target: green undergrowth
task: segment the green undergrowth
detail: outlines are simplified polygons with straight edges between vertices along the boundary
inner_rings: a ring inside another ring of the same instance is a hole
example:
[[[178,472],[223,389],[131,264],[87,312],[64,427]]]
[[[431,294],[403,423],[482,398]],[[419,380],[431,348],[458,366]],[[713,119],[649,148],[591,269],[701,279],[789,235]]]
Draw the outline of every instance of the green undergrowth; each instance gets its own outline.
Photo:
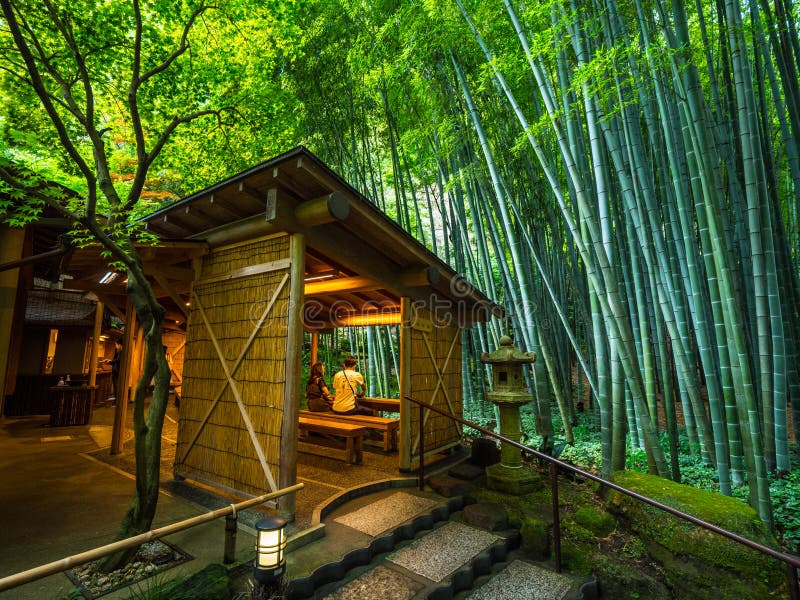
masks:
[[[770,492],[773,506],[774,532],[779,544],[790,552],[800,552],[800,466],[797,455],[792,454],[793,468],[791,472],[780,474],[770,473]],[[587,413],[579,416],[580,423],[572,428],[575,441],[573,445],[566,445],[562,434],[557,433],[553,443],[559,459],[569,461],[582,468],[592,471],[600,471],[602,459],[600,435],[590,424],[591,414]],[[719,480],[715,469],[704,462],[696,448],[691,448],[686,433],[682,429],[679,434],[679,464],[681,476],[681,483],[712,492],[720,492]],[[523,438],[521,442],[539,451],[543,439],[535,433],[535,423],[533,415],[528,406],[521,410]],[[646,455],[643,449],[633,448],[629,446],[626,452],[626,469],[637,472],[647,473]],[[733,489],[731,496],[746,504],[749,493],[748,484],[740,484]],[[669,441],[666,433],[661,433],[660,438],[663,449],[669,463]],[[558,414],[553,415],[554,430],[560,433],[563,429]],[[494,424],[490,419],[471,419],[477,424],[483,426]],[[467,434],[475,434],[475,430],[467,430]]]

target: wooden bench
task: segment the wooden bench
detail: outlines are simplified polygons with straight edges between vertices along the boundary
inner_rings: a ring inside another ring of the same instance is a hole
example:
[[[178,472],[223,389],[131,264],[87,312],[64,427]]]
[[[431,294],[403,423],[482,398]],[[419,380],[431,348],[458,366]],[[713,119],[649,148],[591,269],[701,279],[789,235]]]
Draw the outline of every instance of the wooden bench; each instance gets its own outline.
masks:
[[[346,422],[335,422],[330,420],[320,419],[304,416],[300,416],[299,421],[299,429],[302,434],[306,434],[312,432],[321,434],[341,437],[345,438],[345,462],[352,464],[361,464],[363,457],[363,439],[368,427],[354,423]],[[319,414],[317,413],[310,413],[313,415]]]
[[[299,410],[301,418],[311,418],[317,420],[324,420],[335,423],[349,423],[358,424],[370,429],[379,431],[383,436],[383,449],[386,451],[393,451],[397,449],[397,434],[399,427],[399,419],[365,415],[343,415],[330,412],[314,412],[306,410]]]

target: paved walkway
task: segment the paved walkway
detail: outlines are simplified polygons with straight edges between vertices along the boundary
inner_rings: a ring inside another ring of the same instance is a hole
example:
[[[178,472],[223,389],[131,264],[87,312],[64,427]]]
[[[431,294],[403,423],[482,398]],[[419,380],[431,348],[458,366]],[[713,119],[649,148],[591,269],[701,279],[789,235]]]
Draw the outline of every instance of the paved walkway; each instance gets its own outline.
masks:
[[[130,474],[93,458],[89,453],[110,444],[111,428],[107,425],[55,428],[47,427],[46,416],[16,419],[5,418],[0,423],[0,549],[0,576],[6,576],[57,560],[113,541],[134,489],[134,479]],[[195,558],[169,571],[169,576],[193,573],[209,563],[221,561],[224,541],[224,521],[220,520],[169,536],[167,540]],[[55,598],[72,590],[75,585],[63,574],[56,574],[0,594],[1,599],[32,599]],[[206,509],[188,500],[162,491],[153,527],[159,527],[204,513]],[[241,560],[252,555],[253,537],[240,530],[238,538],[238,549]],[[123,590],[104,597],[109,599],[129,597],[129,593]]]
[[[97,411],[92,426],[49,428],[47,417],[5,418],[0,423],[0,578],[112,542],[135,487],[127,454],[109,462],[98,458],[110,444],[112,406]],[[349,574],[345,585],[327,596],[337,600],[421,597],[497,540],[498,535],[452,521],[382,557],[376,564]],[[351,550],[368,546],[372,540],[446,501],[435,493],[408,486],[385,489],[339,503],[323,519],[326,536],[287,554],[287,578],[305,578],[319,566],[338,561]],[[305,503],[293,527],[296,532],[311,525],[313,509],[338,494],[345,497],[350,487],[385,477],[393,459],[377,453],[361,468],[344,468],[341,462],[301,454],[297,473],[307,486],[298,496]],[[472,598],[533,598],[547,600],[562,598],[565,581],[531,564],[519,561],[509,565],[490,585],[475,592]],[[162,579],[189,575],[223,559],[224,519],[219,519],[164,539],[194,558],[165,572]],[[159,527],[188,518],[230,502],[216,496],[216,506],[209,505],[210,495],[168,479],[169,464],[164,466],[164,482],[153,527]],[[68,594],[76,586],[61,573],[0,593],[0,600],[57,598]],[[240,517],[237,545],[237,560],[252,561],[254,538],[247,519]],[[170,407],[165,433],[166,447],[174,440],[175,407]],[[102,596],[108,600],[129,599],[130,587]],[[247,590],[247,572],[237,583],[238,589]]]
[[[95,410],[91,426],[50,428],[46,416],[0,418],[0,578],[24,571],[113,541],[134,490],[132,442],[129,429],[124,453],[115,457],[108,456],[112,430],[113,405]],[[364,467],[357,467],[322,457],[302,454],[298,458],[298,480],[307,485],[298,495],[298,520],[290,526],[289,535],[310,527],[314,510],[318,505],[356,485],[387,478],[396,459],[381,453],[366,452]],[[159,527],[201,514],[228,504],[234,500],[207,493],[193,486],[170,479],[177,416],[175,406],[170,406],[165,421],[161,495],[153,527]],[[221,563],[224,543],[224,519],[218,520],[169,536],[165,540],[194,558],[165,572],[166,577],[191,574],[211,563]],[[293,568],[299,572],[314,564],[334,560],[338,552],[353,548],[365,535],[355,530],[327,537],[306,551]],[[62,573],[0,593],[0,600],[56,598],[69,593],[76,586]],[[259,513],[249,511],[240,514],[237,538],[237,560],[252,560],[254,541],[252,525]],[[109,600],[129,597],[129,591],[125,589],[103,596]]]

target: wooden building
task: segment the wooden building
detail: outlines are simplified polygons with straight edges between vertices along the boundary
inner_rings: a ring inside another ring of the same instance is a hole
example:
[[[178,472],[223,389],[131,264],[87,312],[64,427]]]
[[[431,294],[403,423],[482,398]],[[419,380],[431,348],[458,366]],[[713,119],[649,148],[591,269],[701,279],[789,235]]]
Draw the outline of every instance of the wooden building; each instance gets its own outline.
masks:
[[[176,329],[185,329],[180,416],[175,466],[176,475],[247,494],[259,494],[295,483],[298,439],[298,413],[304,388],[301,378],[303,334],[343,326],[400,325],[399,397],[411,396],[462,415],[461,330],[500,312],[497,307],[303,147],[298,147],[143,218],[146,228],[160,238],[160,246],[144,250],[145,265]],[[418,460],[419,413],[401,399],[398,460],[398,470],[413,470]],[[461,430],[450,420],[430,412],[425,417],[425,452],[437,452],[460,442]],[[85,286],[122,313],[120,282],[98,286],[98,272],[90,269],[91,258],[84,255],[72,269],[80,273],[72,283]],[[285,514],[294,514],[293,497],[280,507]],[[125,337],[135,341],[135,327],[128,327]],[[124,320],[130,323],[133,316],[129,306]]]

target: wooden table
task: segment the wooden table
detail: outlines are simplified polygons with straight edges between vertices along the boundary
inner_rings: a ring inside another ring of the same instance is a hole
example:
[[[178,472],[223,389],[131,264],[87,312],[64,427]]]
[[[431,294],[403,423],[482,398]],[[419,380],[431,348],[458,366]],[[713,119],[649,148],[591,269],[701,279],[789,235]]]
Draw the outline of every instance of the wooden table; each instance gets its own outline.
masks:
[[[400,411],[400,399],[396,398],[380,398],[367,397],[358,399],[358,404],[377,411],[399,413]]]
[[[308,432],[313,432],[341,437],[345,439],[344,459],[346,463],[355,464],[362,464],[363,458],[363,438],[368,428],[359,424],[347,422],[336,422],[323,419],[311,418],[300,416],[298,424],[301,435]]]
[[[83,425],[89,424],[91,418],[96,386],[80,385],[80,386],[63,385],[49,387],[50,403],[50,426]]]

